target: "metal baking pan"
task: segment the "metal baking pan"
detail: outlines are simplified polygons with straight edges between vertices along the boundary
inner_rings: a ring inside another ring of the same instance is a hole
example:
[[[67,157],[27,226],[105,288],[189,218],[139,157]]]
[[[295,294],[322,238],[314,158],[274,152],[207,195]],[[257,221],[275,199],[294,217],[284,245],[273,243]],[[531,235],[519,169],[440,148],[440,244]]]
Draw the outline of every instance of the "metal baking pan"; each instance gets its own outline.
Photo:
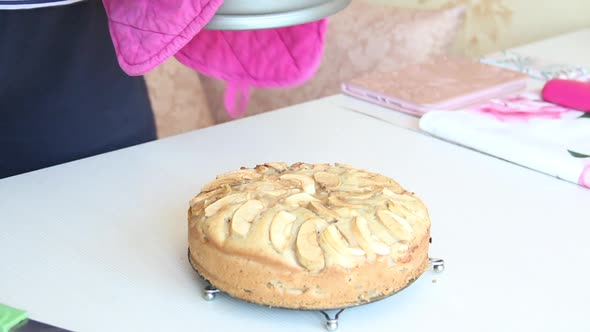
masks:
[[[280,1],[274,0],[258,0],[254,1],[238,0],[225,0],[212,19],[204,28],[211,30],[249,30],[264,29],[290,26],[315,21],[337,13],[346,7],[352,0],[284,0]]]

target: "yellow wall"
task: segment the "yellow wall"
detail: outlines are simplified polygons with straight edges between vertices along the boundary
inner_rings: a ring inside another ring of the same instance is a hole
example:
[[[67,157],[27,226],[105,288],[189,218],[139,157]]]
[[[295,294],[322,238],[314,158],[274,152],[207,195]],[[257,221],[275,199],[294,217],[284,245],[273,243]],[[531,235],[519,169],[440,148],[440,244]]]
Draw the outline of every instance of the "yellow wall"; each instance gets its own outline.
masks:
[[[467,8],[466,25],[457,45],[457,49],[462,53],[473,55],[479,55],[527,43],[583,28],[590,27],[590,0],[372,0],[376,2],[410,8],[436,8],[464,4]]]

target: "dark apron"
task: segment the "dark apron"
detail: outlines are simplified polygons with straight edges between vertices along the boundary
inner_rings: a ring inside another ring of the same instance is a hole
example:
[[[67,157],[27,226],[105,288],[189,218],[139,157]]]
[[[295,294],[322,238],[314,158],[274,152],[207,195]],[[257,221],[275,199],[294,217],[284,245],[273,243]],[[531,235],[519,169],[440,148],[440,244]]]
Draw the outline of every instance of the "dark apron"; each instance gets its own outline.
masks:
[[[143,78],[127,76],[118,66],[108,28],[106,16],[101,1],[85,1],[73,5],[26,10],[0,10],[0,178],[18,174],[146,142],[156,138],[154,119]]]

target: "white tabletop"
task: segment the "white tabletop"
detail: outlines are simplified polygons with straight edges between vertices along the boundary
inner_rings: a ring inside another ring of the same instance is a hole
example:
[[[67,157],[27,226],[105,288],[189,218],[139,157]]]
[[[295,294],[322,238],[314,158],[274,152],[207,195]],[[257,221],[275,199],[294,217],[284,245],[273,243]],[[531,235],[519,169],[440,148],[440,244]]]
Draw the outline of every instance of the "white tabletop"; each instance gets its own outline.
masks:
[[[268,161],[344,162],[393,177],[424,200],[431,211],[433,242],[430,255],[446,259],[446,269],[441,275],[429,271],[402,293],[383,301],[343,312],[339,331],[375,330],[380,331],[590,331],[588,312],[590,261],[589,190],[401,128],[323,101],[301,105],[15,177],[0,180],[0,302],[25,309],[33,318],[78,331],[284,331],[323,331],[323,318],[318,312],[298,312],[258,307],[222,296],[211,303],[200,298],[201,285],[186,260],[187,240],[186,211],[189,199],[198,193],[200,186],[219,173]]]

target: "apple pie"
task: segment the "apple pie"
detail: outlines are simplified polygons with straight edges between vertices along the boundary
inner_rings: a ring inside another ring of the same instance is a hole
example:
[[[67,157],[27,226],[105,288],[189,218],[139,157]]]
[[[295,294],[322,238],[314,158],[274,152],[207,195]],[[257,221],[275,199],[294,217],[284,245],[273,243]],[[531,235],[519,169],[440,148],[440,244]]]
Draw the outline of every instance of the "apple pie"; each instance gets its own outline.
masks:
[[[200,274],[216,287],[236,298],[269,306],[300,309],[320,309],[344,307],[363,303],[395,293],[421,275],[427,267],[430,235],[430,222],[427,210],[421,200],[388,177],[342,164],[267,163],[253,168],[244,168],[218,176],[215,180],[203,186],[201,193],[190,201],[188,217],[188,236],[191,261]]]

